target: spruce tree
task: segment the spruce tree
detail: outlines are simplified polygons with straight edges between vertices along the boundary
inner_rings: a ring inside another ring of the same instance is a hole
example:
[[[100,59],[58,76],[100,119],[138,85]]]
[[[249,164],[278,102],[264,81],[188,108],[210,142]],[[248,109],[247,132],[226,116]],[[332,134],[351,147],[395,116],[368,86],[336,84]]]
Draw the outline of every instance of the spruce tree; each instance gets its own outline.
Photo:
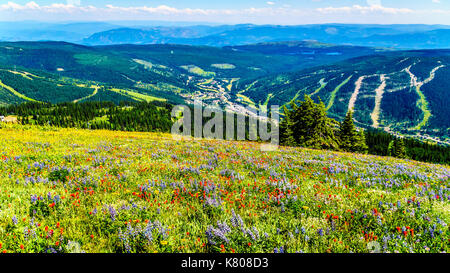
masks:
[[[337,149],[339,145],[334,134],[332,120],[327,117],[326,108],[322,101],[316,103],[306,94],[303,101],[292,114],[292,132],[295,143],[301,146],[319,149]]]
[[[339,137],[340,139],[340,148],[345,151],[349,152],[353,152],[354,150],[354,145],[356,138],[357,134],[353,121],[353,113],[350,109],[350,111],[348,111],[345,118],[341,124],[340,125]]]
[[[394,145],[395,151],[394,153],[395,157],[400,158],[406,158],[406,147],[403,139],[401,138],[395,140],[395,144]]]
[[[359,133],[358,131],[356,142],[354,146],[355,147],[355,151],[360,153],[367,154],[369,148],[367,144],[366,145],[366,140],[364,130],[360,129]]]
[[[281,145],[290,146],[296,146],[292,130],[293,121],[292,118],[292,113],[296,108],[297,110],[297,106],[293,101],[291,105],[291,106],[293,110],[289,111],[286,106],[283,106],[284,117],[280,123],[279,127],[280,137],[280,143]]]
[[[344,120],[340,125],[339,135],[340,143],[340,148],[345,151],[352,152],[367,153],[368,149],[365,138],[364,131],[361,129],[359,132],[357,131],[353,121],[353,113],[350,109],[347,114]]]
[[[395,146],[395,140],[393,140],[389,142],[387,153],[388,156],[394,156]]]

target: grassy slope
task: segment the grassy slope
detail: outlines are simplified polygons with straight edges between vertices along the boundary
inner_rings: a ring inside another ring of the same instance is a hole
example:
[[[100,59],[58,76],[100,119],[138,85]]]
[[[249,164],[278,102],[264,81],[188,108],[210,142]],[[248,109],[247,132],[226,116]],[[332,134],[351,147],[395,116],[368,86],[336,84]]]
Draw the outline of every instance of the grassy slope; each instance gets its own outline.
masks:
[[[0,241],[7,252],[39,252],[51,247],[66,250],[68,240],[75,241],[87,252],[122,252],[128,243],[130,251],[153,252],[220,252],[222,243],[226,252],[273,252],[274,248],[282,247],[288,252],[367,252],[368,241],[378,240],[383,251],[398,252],[433,252],[448,251],[450,204],[443,194],[448,194],[450,167],[389,158],[284,147],[272,152],[261,152],[259,144],[250,142],[198,141],[175,141],[168,134],[139,133],[27,127],[8,124],[0,133],[2,161],[0,175]],[[209,244],[206,233],[209,226],[217,227],[217,220],[226,223],[231,229],[225,234],[227,242],[212,234],[215,245]],[[153,228],[151,242],[144,237],[134,240],[126,235],[120,239],[120,232],[139,230],[146,227]],[[55,170],[69,169],[68,175],[59,176],[67,182],[55,178]],[[251,231],[255,239],[232,223],[242,218],[242,229]],[[46,226],[55,231],[53,236],[41,238]],[[422,231],[436,225],[433,237]],[[34,209],[37,213],[33,221],[41,226],[29,225]],[[23,232],[26,228],[32,232],[25,241]],[[405,235],[396,228],[410,227]],[[44,197],[39,202],[31,199],[34,195]],[[389,235],[385,248],[382,240]]]
[[[37,102],[39,102],[38,101],[28,97],[20,93],[13,88],[7,85],[0,81],[0,86],[5,89],[9,91],[14,95],[26,101]]]
[[[336,87],[332,92],[328,103],[326,109],[328,110],[333,106],[335,98],[336,98],[336,94],[338,93],[342,86],[343,86],[354,76],[352,75],[351,75]]]

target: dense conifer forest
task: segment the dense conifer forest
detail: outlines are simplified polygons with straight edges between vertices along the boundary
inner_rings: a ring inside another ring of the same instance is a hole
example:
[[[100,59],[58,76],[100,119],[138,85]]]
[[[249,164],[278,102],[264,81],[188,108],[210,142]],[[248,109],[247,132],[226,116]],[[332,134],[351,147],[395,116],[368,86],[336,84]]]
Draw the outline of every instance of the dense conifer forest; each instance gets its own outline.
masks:
[[[18,122],[22,124],[47,125],[68,128],[95,129],[102,129],[128,131],[153,132],[159,131],[164,132],[169,132],[172,124],[170,113],[171,105],[161,102],[134,102],[124,101],[117,105],[111,102],[93,102],[71,103],[52,104],[48,103],[38,103],[32,102],[0,108],[0,113],[12,114],[17,115]]]

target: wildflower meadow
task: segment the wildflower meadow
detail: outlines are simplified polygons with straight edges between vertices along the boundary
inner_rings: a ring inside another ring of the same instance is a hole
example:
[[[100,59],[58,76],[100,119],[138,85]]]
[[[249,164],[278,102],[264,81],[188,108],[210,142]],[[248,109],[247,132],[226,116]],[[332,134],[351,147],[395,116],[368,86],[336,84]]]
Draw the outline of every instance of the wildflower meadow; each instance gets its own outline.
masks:
[[[5,125],[0,132],[0,253],[143,253],[359,253],[376,252],[399,253],[437,253],[450,251],[450,167],[384,157],[285,147],[272,151],[261,151],[260,143],[211,140],[186,140],[174,141],[170,134],[122,132],[102,130],[98,131],[15,125]]]

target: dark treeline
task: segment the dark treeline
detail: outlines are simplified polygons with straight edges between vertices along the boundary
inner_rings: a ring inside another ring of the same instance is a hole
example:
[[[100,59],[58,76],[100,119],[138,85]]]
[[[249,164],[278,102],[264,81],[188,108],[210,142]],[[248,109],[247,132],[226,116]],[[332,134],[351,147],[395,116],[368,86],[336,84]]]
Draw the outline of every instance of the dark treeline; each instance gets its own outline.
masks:
[[[44,125],[48,125],[67,128],[100,129],[129,131],[152,132],[156,131],[169,132],[172,124],[170,113],[171,105],[161,102],[124,102],[117,105],[111,102],[90,102],[53,104],[47,103],[33,103],[31,102],[0,108],[0,114],[17,115],[18,122],[22,124]]]
[[[450,164],[450,147],[427,143],[413,139],[396,137],[384,131],[371,129],[364,131],[355,127],[353,121],[352,111],[348,112],[344,120],[340,123],[333,119],[328,117],[323,103],[319,98],[319,103],[315,103],[309,96],[305,95],[304,101],[291,102],[290,109],[284,107],[284,117],[280,124],[280,141],[281,145],[298,146],[319,149],[353,152],[412,159],[419,161]]]
[[[173,105],[163,102],[156,101],[148,103],[146,102],[138,102],[122,101],[118,103],[106,101],[88,101],[77,103],[70,102],[55,104],[48,103],[30,102],[4,107],[0,107],[0,115],[13,115],[17,116],[18,123],[25,125],[46,125],[67,128],[96,129],[149,132],[170,132],[175,119],[184,117],[181,113],[178,118],[172,118],[171,113]],[[218,110],[222,115],[219,125],[223,117],[222,132],[218,134],[218,129],[214,125],[210,128],[212,133],[218,138],[240,140],[250,140],[261,141],[258,134],[258,127],[260,123],[255,117],[254,123],[250,122],[250,117],[240,114],[232,114],[233,134],[227,137],[227,114],[222,110]],[[201,137],[206,137],[204,130],[213,120],[217,115],[214,110],[209,117],[203,115],[200,123]],[[190,131],[189,135],[197,137],[197,132],[195,132],[194,105],[186,105],[187,109],[189,109],[191,118],[190,123]],[[238,132],[243,132],[243,138],[239,139]],[[270,132],[271,125],[267,123],[268,131]],[[179,129],[184,130],[184,125]],[[252,124],[252,130],[250,130],[250,124]],[[205,108],[202,108],[204,114]]]
[[[418,140],[407,138],[400,139],[386,132],[379,130],[370,129],[365,132],[366,136],[366,142],[369,148],[368,152],[371,154],[385,156],[395,156],[395,150],[391,152],[389,148],[394,147],[396,142],[403,142],[406,151],[406,157],[414,160],[428,162],[450,164],[450,147],[435,144],[427,143]]]

